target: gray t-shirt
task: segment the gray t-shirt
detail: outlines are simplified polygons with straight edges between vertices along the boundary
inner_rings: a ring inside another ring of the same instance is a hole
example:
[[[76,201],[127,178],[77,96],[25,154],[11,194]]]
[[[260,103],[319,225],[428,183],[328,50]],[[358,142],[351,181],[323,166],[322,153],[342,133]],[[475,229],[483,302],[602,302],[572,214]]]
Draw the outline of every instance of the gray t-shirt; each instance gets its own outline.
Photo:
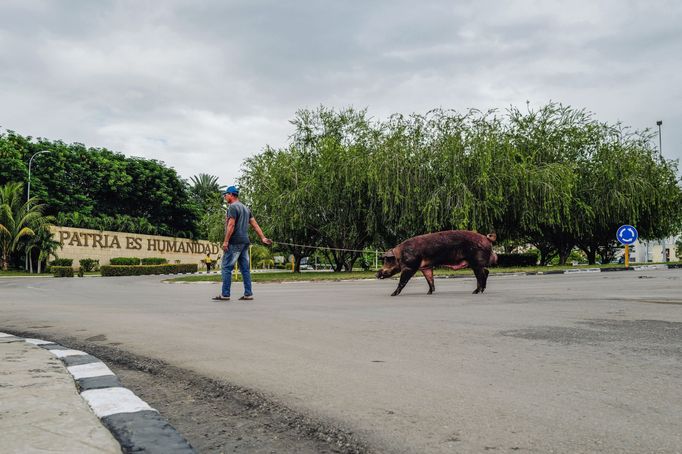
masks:
[[[240,202],[235,202],[229,205],[227,213],[227,219],[234,218],[235,222],[234,230],[229,242],[231,244],[248,244],[249,242],[248,231],[250,219],[253,217],[250,209]]]

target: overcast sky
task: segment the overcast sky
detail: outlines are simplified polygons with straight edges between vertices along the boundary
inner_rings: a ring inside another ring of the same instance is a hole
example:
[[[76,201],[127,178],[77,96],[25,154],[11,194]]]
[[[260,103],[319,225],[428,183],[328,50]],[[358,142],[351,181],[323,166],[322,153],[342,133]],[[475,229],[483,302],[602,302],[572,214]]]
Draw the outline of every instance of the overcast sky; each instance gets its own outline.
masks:
[[[265,145],[284,146],[293,129],[289,122],[298,108],[365,106],[372,117],[382,119],[392,113],[423,113],[436,107],[464,110],[530,105],[537,107],[551,100],[594,111],[598,120],[620,122],[637,129],[652,128],[662,119],[663,153],[668,158],[682,159],[682,2],[676,1],[405,1],[262,1],[254,0],[236,1],[61,1],[1,0],[0,5],[0,127],[23,134],[86,144],[164,161],[186,178],[199,173],[218,174],[223,185],[234,181],[244,158],[260,152]]]

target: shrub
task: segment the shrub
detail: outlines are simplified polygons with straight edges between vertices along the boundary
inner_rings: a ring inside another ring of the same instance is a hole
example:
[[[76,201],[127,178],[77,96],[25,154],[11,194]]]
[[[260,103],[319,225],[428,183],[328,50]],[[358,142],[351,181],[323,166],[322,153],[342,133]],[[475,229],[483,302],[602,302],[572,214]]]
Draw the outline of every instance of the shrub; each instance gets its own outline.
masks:
[[[503,267],[514,267],[533,266],[537,265],[538,258],[537,254],[533,253],[524,253],[520,254],[498,254],[498,266]]]
[[[101,276],[133,276],[144,275],[167,274],[190,273],[197,272],[198,268],[198,264],[163,264],[159,265],[107,265],[101,266]]]
[[[99,265],[99,260],[91,259],[83,259],[79,260],[80,265],[80,269],[86,272],[96,271],[98,269]]]
[[[74,277],[74,271],[72,267],[70,266],[51,266],[51,272],[53,273],[54,277]]]
[[[167,259],[163,258],[157,258],[153,257],[151,258],[144,258],[141,260],[141,264],[144,265],[157,265],[166,264],[168,263]]]
[[[73,259],[69,259],[63,258],[61,259],[56,259],[50,262],[50,266],[53,267],[72,267],[73,263]]]
[[[112,258],[110,261],[110,265],[138,265],[140,264],[140,260],[139,258],[131,257],[118,257],[116,258]]]

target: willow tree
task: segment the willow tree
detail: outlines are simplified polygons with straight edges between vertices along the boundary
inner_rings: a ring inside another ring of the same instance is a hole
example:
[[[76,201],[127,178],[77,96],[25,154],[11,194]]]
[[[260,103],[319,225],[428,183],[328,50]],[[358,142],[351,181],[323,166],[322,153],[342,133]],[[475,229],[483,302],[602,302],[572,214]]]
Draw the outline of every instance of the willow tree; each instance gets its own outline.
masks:
[[[376,224],[375,212],[367,178],[367,165],[375,149],[378,135],[376,127],[366,116],[366,111],[350,108],[337,111],[321,107],[315,110],[298,111],[292,123],[296,127],[292,139],[292,145],[297,151],[303,172],[302,182],[297,185],[297,196],[302,203],[299,208],[307,210],[305,225],[325,248],[321,250],[334,265],[335,271],[350,270],[372,238],[373,233],[371,226]]]
[[[593,217],[592,208],[576,197],[579,185],[578,169],[584,164],[594,144],[595,131],[599,128],[589,112],[551,103],[535,111],[530,109],[525,112],[512,108],[508,111],[508,136],[514,154],[513,165],[509,170],[513,175],[509,189],[510,199],[508,217],[518,224],[518,234],[541,251],[541,263],[546,264],[553,255],[558,255],[561,265],[565,263],[571,251],[576,245],[576,238],[586,229],[584,219]]]
[[[590,206],[593,215],[583,220],[586,225],[578,239],[578,245],[587,255],[589,263],[595,263],[597,253],[604,264],[614,257],[617,246],[614,234],[620,225],[629,224],[637,226],[640,236],[645,239],[659,239],[678,232],[682,215],[682,192],[676,178],[677,171],[675,163],[663,160],[651,144],[652,135],[647,132],[632,131],[617,126],[603,128],[602,139],[595,151],[580,169],[581,181],[578,197],[582,203]]]
[[[370,180],[381,222],[375,226],[381,245],[390,246],[411,236],[446,229],[468,229],[489,232],[503,225],[506,202],[506,162],[507,157],[501,120],[491,112],[484,113],[473,110],[463,114],[453,111],[435,110],[423,115],[393,115],[382,127],[382,143],[373,155],[369,168]]]
[[[307,205],[310,195],[306,193],[310,186],[308,179],[310,172],[310,160],[294,147],[279,150],[267,147],[262,153],[246,160],[243,166],[243,172],[239,182],[244,198],[250,205],[267,235],[276,242],[275,246],[294,255],[295,271],[300,271],[301,259],[316,250],[308,246],[319,246],[319,237],[314,229],[310,227],[311,219],[316,216]]]

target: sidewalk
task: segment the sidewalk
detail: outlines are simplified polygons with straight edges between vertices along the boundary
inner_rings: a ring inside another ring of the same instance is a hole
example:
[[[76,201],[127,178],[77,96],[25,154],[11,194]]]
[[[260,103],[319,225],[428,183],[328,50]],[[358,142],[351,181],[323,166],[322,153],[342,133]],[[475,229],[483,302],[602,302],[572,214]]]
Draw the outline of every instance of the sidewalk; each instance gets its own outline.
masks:
[[[104,453],[194,454],[194,449],[158,412],[120,383],[118,379],[104,363],[83,351],[73,350],[55,343],[38,339],[26,339],[0,332],[0,453]]]
[[[48,351],[21,339],[0,333],[0,450],[4,453],[121,453],[121,448],[108,429],[104,427],[77,391],[73,379],[60,360]]]

